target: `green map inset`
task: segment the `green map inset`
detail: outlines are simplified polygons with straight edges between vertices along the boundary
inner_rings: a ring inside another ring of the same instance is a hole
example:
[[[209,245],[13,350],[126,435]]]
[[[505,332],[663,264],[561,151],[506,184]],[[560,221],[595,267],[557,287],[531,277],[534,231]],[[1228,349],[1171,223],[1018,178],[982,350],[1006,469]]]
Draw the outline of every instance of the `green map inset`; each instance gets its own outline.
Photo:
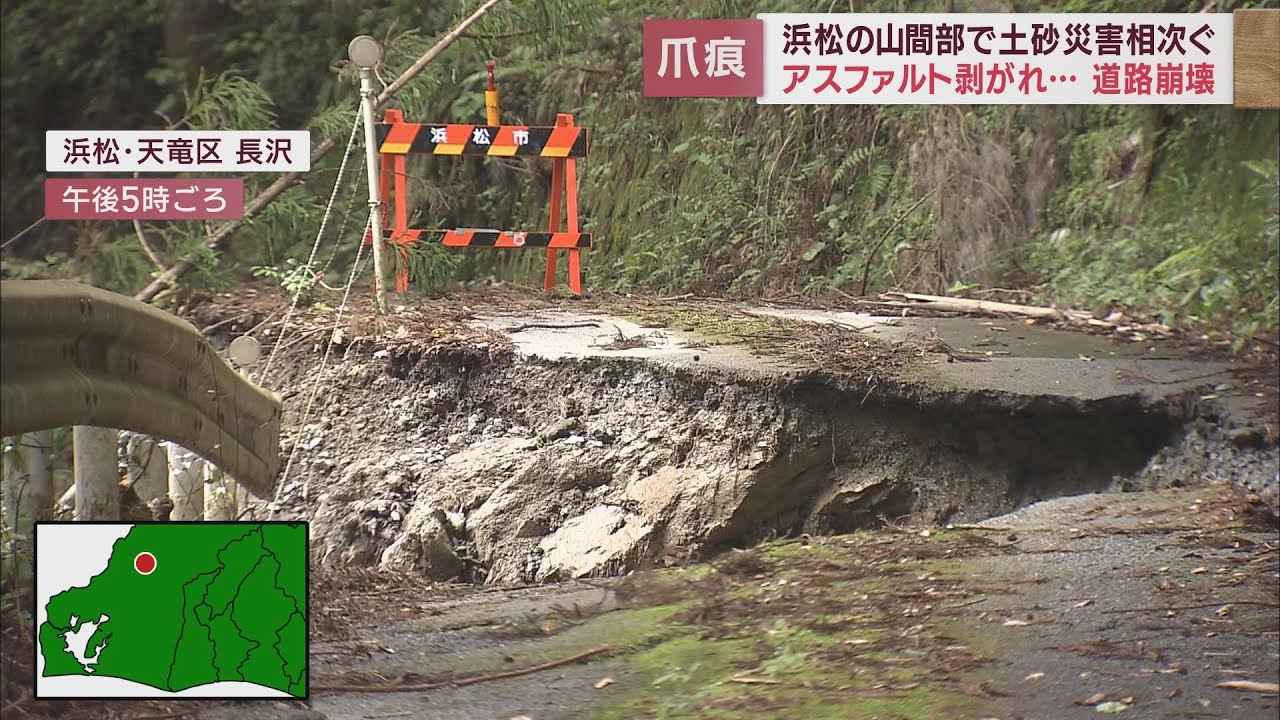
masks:
[[[117,677],[173,692],[221,681],[244,681],[304,698],[307,694],[306,524],[302,523],[163,523],[134,525],[127,535],[114,543],[106,570],[92,578],[86,587],[74,587],[53,595],[46,606],[47,620],[39,628],[39,649],[44,658],[44,677],[76,675]],[[78,633],[85,622],[100,622],[86,643],[83,657],[97,659],[88,668],[75,657],[67,642],[67,633]],[[135,567],[135,558],[145,552],[154,557]]]

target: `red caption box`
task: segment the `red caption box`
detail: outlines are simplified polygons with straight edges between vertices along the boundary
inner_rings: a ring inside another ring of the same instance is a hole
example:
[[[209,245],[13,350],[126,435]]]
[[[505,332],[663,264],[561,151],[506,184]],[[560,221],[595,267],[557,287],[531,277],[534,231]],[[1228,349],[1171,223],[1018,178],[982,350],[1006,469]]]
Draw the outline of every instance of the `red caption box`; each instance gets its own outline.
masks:
[[[763,23],[755,19],[711,20],[687,20],[649,19],[643,23],[643,55],[644,95],[648,97],[756,97],[762,93],[764,85],[763,54]]]
[[[133,179],[100,178],[72,178],[45,180],[45,216],[51,220],[228,220],[243,218],[245,205],[244,181],[240,179],[143,178]]]

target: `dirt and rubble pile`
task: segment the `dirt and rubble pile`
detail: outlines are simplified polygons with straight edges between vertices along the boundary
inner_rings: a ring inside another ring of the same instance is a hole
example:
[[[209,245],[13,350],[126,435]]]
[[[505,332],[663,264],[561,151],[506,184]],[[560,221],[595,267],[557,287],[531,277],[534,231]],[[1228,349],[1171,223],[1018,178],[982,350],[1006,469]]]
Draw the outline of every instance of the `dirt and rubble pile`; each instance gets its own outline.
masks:
[[[297,469],[282,491],[285,512],[311,517],[315,558],[324,564],[414,569],[440,579],[460,578],[490,582],[536,582],[603,574],[693,558],[710,548],[745,544],[780,533],[845,531],[908,518],[930,522],[977,520],[1046,497],[1104,488],[1117,476],[1137,472],[1174,431],[1178,419],[1138,403],[1062,404],[945,393],[910,397],[817,376],[751,376],[714,369],[686,370],[629,359],[552,361],[473,353],[404,351],[375,358],[354,352],[325,376],[332,402],[286,444],[302,443]]]

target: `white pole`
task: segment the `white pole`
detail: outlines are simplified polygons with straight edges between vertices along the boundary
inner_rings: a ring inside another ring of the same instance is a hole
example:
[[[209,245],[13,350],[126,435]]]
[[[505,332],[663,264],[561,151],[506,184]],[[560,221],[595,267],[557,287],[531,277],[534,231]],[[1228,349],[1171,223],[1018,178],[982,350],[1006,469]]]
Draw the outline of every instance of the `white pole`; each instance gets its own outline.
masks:
[[[119,471],[117,457],[117,431],[113,429],[76,425],[73,429],[73,465],[75,496],[74,519],[78,521],[91,520],[118,520],[120,516],[119,495]]]
[[[384,282],[385,272],[378,176],[378,155],[375,143],[374,114],[375,95],[372,82],[373,71],[371,67],[359,67],[362,114],[364,119],[367,174],[369,199],[368,203],[371,213],[371,230],[374,264],[374,289],[378,312],[385,313],[387,309]]]
[[[173,443],[167,443],[169,498],[173,505],[169,519],[177,521],[201,520],[204,512],[204,461],[195,454]]]
[[[206,462],[203,489],[204,496],[203,500],[204,520],[209,521],[236,521],[237,504],[236,495],[236,485],[233,479],[220,469]]]
[[[0,496],[3,500],[3,508],[0,512],[0,517],[4,517],[3,527],[11,532],[12,536],[30,543],[33,521],[47,519],[52,511],[50,458],[53,453],[51,431],[38,431],[13,438],[5,443],[3,474],[0,478]]]
[[[167,495],[167,473],[168,465],[166,448],[162,443],[149,436],[130,432],[126,444],[128,456],[128,474],[129,486],[137,497],[144,505],[160,497]]]

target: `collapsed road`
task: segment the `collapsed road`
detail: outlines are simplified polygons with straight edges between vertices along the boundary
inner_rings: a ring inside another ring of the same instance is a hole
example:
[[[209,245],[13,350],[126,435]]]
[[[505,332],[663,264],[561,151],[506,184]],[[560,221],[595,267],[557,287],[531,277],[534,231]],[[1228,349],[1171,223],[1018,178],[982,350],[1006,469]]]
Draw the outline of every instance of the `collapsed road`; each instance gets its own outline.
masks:
[[[900,718],[1088,718],[1115,711],[1133,718],[1274,717],[1276,666],[1276,455],[1273,380],[1224,357],[1195,357],[1167,342],[1123,342],[1003,319],[893,318],[798,308],[695,308],[643,303],[551,309],[467,300],[398,309],[375,342],[352,320],[339,334],[341,357],[320,371],[318,331],[295,343],[283,367],[297,472],[259,512],[313,521],[313,697],[308,706],[209,707],[200,718],[482,717],[487,718],[781,717]],[[317,378],[328,393],[302,423],[306,385]],[[251,311],[238,322],[250,328],[262,318]]]
[[[295,332],[279,339],[270,318],[280,299],[251,290],[204,305],[195,317],[221,343],[248,331],[279,350],[278,371],[263,382],[284,392],[286,469],[277,496],[250,506],[254,516],[311,521],[310,700],[301,702],[175,704],[167,701],[49,706],[66,717],[193,717],[203,720],[394,718],[527,720],[665,718],[1009,719],[1014,718],[1272,718],[1277,710],[1280,542],[1275,525],[1277,464],[1274,369],[1130,333],[1121,341],[1001,319],[889,317],[802,308],[610,298],[559,307],[515,293],[419,301],[378,321],[364,306],[335,329],[331,308],[307,308]]]
[[[813,309],[620,303],[569,310],[534,307],[517,312],[473,303],[452,311],[426,302],[383,320],[385,341],[362,337],[358,315],[337,337],[341,358],[318,370],[319,342],[294,343],[284,384],[300,388],[322,382],[326,393],[302,424],[304,389],[285,396],[292,431],[282,443],[297,456],[277,499],[259,513],[310,519],[316,564],[416,571],[437,580],[527,584],[611,574],[703,557],[773,537],[844,532],[896,523],[941,525],[976,521],[1048,498],[1098,491],[1233,481],[1274,510],[1276,461],[1274,398],[1230,360],[1192,357],[1168,343],[1130,342],[1033,326],[1018,320],[884,317]],[[972,354],[983,362],[958,362],[938,345]]]

